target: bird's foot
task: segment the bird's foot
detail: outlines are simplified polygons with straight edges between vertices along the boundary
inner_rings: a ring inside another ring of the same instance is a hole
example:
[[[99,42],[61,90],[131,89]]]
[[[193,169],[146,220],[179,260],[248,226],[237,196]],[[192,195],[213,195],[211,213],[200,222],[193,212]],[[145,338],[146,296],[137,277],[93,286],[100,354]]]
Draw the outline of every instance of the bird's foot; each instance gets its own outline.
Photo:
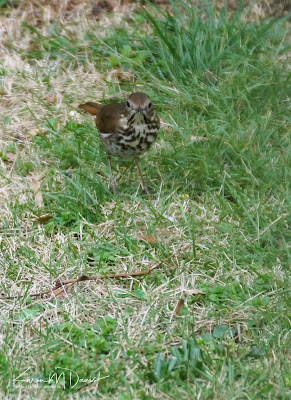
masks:
[[[142,188],[143,193],[146,195],[151,196],[151,192],[150,191],[146,185],[143,185]]]

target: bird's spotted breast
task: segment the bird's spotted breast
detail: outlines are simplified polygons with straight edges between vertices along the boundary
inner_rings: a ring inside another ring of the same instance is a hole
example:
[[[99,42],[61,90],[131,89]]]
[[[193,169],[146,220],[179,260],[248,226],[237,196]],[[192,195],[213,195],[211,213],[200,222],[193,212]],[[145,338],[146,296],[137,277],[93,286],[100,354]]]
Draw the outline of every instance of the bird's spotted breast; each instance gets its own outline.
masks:
[[[100,138],[104,146],[109,153],[124,158],[137,156],[143,153],[149,148],[156,138],[159,127],[159,124],[155,121],[145,120],[144,116],[140,114],[136,114],[129,117],[125,125],[125,117],[121,119],[122,123],[114,135],[105,135],[100,132]]]

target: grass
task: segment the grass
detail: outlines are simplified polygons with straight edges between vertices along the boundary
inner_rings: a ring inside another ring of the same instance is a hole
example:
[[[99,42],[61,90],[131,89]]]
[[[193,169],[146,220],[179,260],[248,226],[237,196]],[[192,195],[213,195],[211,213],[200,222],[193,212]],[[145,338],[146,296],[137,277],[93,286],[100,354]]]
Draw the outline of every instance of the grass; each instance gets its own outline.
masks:
[[[286,18],[258,21],[249,20],[245,8],[231,15],[223,7],[219,12],[204,2],[199,9],[179,1],[171,3],[170,13],[153,6],[120,19],[119,15],[107,16],[100,26],[80,13],[75,21],[60,19],[50,24],[33,25],[25,13],[2,38],[3,60],[0,65],[0,91],[4,97],[0,110],[3,132],[1,139],[1,203],[3,207],[1,222],[1,287],[4,295],[18,295],[14,300],[1,299],[0,383],[4,398],[38,398],[167,399],[287,399],[290,395],[290,295],[288,231],[289,150],[290,76],[287,61],[290,45],[286,40],[290,27]],[[159,139],[141,162],[149,186],[156,199],[143,198],[138,187],[138,176],[133,164],[113,160],[121,195],[117,198],[109,191],[109,171],[92,119],[78,112],[75,105],[86,100],[107,102],[124,98],[133,90],[144,90],[150,95],[163,121]],[[70,279],[78,276],[139,271],[162,261],[176,251],[153,274],[139,278],[81,283],[56,300],[34,299],[28,295],[50,288],[56,278]],[[56,385],[46,380],[59,371],[65,371]],[[180,299],[184,300],[180,315],[174,313]],[[16,378],[23,373],[22,379],[31,381],[15,382]],[[177,251],[189,244],[193,246],[186,251]]]

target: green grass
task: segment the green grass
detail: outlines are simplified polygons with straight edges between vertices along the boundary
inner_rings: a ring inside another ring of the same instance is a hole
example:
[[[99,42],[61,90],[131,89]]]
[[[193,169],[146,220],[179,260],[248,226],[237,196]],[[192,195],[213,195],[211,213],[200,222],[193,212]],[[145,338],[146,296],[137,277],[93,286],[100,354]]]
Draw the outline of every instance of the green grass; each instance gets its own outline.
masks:
[[[9,199],[7,216],[2,221],[0,244],[4,278],[1,289],[7,294],[20,293],[18,300],[1,302],[2,328],[0,355],[0,384],[4,393],[13,397],[22,390],[22,398],[71,398],[150,399],[155,398],[212,399],[287,399],[290,395],[290,294],[288,232],[287,220],[288,210],[290,135],[290,107],[290,77],[285,56],[291,47],[286,40],[289,28],[287,19],[256,22],[245,20],[241,9],[231,16],[223,8],[219,13],[204,2],[201,11],[182,2],[172,2],[172,15],[153,6],[146,12],[134,14],[130,23],[101,32],[98,28],[71,33],[72,26],[53,24],[43,31],[24,23],[22,30],[31,37],[25,53],[17,44],[9,50],[33,65],[42,85],[49,91],[57,78],[67,71],[68,77],[90,64],[105,78],[103,102],[119,99],[118,89],[129,92],[137,87],[149,94],[167,127],[162,128],[158,142],[141,162],[150,189],[156,196],[156,200],[145,198],[138,192],[138,176],[132,164],[113,160],[121,196],[116,198],[109,190],[109,172],[93,121],[81,113],[65,118],[63,110],[75,99],[85,100],[69,84],[63,95],[62,109],[45,103],[36,93],[25,110],[41,132],[30,140],[30,148],[15,164],[15,177],[25,184],[25,190]],[[50,287],[56,277],[71,278],[78,276],[141,270],[160,261],[190,242],[194,247],[164,262],[153,274],[139,279],[98,282],[76,287],[65,300],[32,300],[28,294]],[[94,384],[70,382],[68,372],[63,385],[16,383],[13,379],[28,368],[26,378],[45,380],[60,368],[69,368],[78,372],[80,378],[110,376]],[[32,193],[26,179],[35,172],[41,174],[41,190],[45,204],[37,209],[32,194],[23,200],[23,193]],[[133,71],[136,81],[106,81],[107,71],[119,68]],[[158,243],[152,244],[138,240],[138,233],[156,235]],[[10,144],[1,151],[1,158],[21,150]],[[186,299],[179,318],[173,313],[180,298]],[[33,219],[48,213],[52,218],[43,225]],[[89,87],[81,93],[93,100],[95,87]],[[49,70],[44,71],[35,62],[48,61]],[[7,73],[20,77],[22,72],[7,69]],[[10,127],[9,115],[5,115],[5,127]],[[150,28],[145,32],[144,18]],[[205,138],[196,142],[192,136]]]

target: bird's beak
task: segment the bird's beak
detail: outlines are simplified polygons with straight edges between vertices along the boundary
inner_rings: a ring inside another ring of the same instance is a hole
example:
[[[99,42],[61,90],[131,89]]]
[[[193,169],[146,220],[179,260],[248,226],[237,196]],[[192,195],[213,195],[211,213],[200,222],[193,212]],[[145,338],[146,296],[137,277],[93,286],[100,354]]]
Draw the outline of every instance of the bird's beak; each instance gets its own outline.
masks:
[[[136,109],[138,113],[142,113],[143,111],[143,107],[142,109],[139,105],[139,107],[136,108],[138,109]]]

